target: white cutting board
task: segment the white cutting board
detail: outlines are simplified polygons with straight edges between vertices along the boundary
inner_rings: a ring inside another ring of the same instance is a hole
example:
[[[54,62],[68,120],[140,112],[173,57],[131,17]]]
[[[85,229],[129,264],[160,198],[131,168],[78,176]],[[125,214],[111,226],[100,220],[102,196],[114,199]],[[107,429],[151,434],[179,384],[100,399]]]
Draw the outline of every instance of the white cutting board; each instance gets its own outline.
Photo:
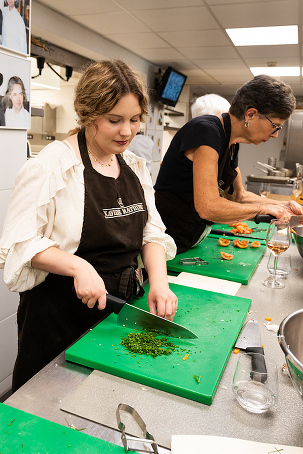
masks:
[[[182,272],[177,276],[172,276],[168,275],[168,282],[173,283],[180,285],[211,291],[218,293],[226,294],[235,296],[240,288],[242,284],[237,282],[229,281],[222,279],[188,273],[186,272]]]
[[[251,454],[303,454],[303,448],[276,444],[264,443],[224,437],[197,435],[172,435],[171,452],[173,454],[236,454],[240,453]]]

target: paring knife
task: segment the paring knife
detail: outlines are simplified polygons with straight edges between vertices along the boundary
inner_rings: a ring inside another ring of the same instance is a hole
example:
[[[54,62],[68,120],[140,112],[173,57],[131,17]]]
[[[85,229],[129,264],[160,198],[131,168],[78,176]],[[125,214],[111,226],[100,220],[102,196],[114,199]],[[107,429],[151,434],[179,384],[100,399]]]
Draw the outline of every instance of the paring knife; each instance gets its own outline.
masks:
[[[117,324],[136,329],[155,329],[167,333],[171,336],[182,338],[195,339],[199,337],[193,333],[193,332],[182,326],[136,307],[129,304],[126,301],[111,295],[107,294],[106,299],[106,304],[117,316]]]
[[[303,224],[303,215],[295,215],[291,217],[289,221],[291,229],[292,228]],[[270,223],[272,219],[277,219],[273,216],[268,214],[266,215],[256,215],[254,219],[254,222],[258,224],[261,222],[263,222]]]
[[[264,350],[261,344],[261,338],[259,325],[257,321],[253,320],[248,320],[243,327],[235,345],[235,347],[245,351],[249,354],[254,353],[258,353],[261,355],[252,355],[252,368],[254,372],[253,379],[259,381],[265,382],[267,378],[267,370],[264,357]],[[261,379],[259,374],[257,373],[262,374]]]

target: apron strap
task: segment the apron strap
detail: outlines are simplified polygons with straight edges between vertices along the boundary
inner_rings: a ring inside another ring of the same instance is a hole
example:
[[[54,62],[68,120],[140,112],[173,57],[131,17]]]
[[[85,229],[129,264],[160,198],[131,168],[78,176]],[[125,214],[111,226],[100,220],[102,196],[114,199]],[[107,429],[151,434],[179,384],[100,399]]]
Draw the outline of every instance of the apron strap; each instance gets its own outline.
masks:
[[[85,134],[85,128],[82,128],[77,135],[78,144],[82,160],[84,167],[92,167],[91,161],[89,157],[86,141]]]
[[[234,189],[232,182],[236,178],[237,174],[236,170],[232,168],[229,161],[233,159],[236,152],[236,147],[233,143],[230,148],[229,146],[231,131],[231,124],[230,117],[228,113],[223,113],[222,115],[226,140],[226,149],[224,153],[223,157],[218,169],[218,176],[219,192],[221,187],[225,182],[225,186],[229,187],[228,193],[232,194]]]

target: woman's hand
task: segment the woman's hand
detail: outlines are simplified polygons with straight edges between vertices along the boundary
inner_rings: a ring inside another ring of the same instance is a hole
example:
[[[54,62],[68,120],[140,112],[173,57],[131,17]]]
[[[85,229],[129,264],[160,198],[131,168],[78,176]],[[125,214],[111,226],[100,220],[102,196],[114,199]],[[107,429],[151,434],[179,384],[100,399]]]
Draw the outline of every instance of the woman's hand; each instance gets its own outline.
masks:
[[[31,263],[34,268],[45,271],[64,276],[70,276],[74,278],[74,285],[77,296],[85,304],[90,308],[94,307],[97,302],[98,309],[104,309],[106,305],[106,291],[104,283],[102,279],[90,263],[78,256],[61,250],[55,247],[51,247],[35,255],[32,259]]]
[[[269,214],[274,216],[278,219],[282,219],[288,221],[290,220],[291,216],[295,215],[299,215],[303,214],[303,209],[297,202],[293,201],[290,201],[286,202],[282,202],[278,204],[273,204],[269,203],[267,204],[261,205],[260,210],[258,214]]]
[[[151,242],[144,245],[141,253],[144,264],[148,274],[150,288],[148,298],[148,305],[151,313],[172,321],[177,310],[178,300],[176,296],[169,288],[167,276],[165,251],[162,245]]]
[[[289,202],[285,202],[284,205],[286,209],[290,214],[291,216],[294,215],[303,215],[303,207],[298,203],[294,201],[287,201]]]
[[[93,308],[97,302],[97,307],[101,310],[105,308],[106,304],[106,293],[105,285],[103,280],[92,266],[87,262],[83,261],[84,263],[80,268],[76,270],[76,274],[74,276],[74,285],[77,296],[80,300],[90,308]]]
[[[178,299],[174,293],[169,289],[168,285],[164,286],[150,285],[150,288],[148,296],[148,304],[150,312],[151,313],[172,321],[174,317],[177,310],[178,303]]]

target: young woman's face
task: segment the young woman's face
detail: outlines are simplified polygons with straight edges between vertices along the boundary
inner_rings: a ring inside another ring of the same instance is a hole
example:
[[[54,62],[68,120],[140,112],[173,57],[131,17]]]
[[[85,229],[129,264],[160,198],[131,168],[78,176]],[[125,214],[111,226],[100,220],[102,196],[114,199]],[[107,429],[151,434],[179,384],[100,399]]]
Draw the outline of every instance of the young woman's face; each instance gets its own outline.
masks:
[[[14,84],[10,95],[10,98],[12,102],[15,112],[20,112],[21,108],[22,110],[23,103],[23,99],[24,97],[21,85],[19,84]]]
[[[112,110],[107,113],[103,114],[97,119],[95,123],[97,130],[95,134],[93,127],[91,130],[91,143],[88,144],[92,152],[97,151],[107,154],[119,154],[126,150],[127,147],[139,129],[140,123],[140,118],[142,111],[137,97],[132,94],[128,94],[121,98]]]

